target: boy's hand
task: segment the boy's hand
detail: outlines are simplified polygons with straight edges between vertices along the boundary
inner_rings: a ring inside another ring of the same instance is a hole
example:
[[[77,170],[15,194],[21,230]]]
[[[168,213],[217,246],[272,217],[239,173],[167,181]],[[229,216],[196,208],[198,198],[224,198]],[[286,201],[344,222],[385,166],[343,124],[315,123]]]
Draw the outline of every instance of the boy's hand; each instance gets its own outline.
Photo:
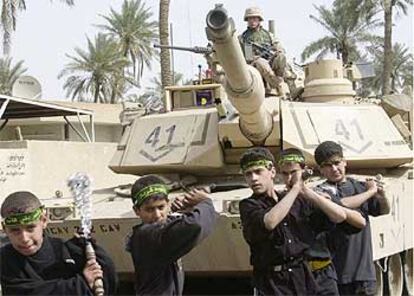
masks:
[[[184,194],[184,198],[183,201],[187,208],[188,207],[192,207],[196,205],[200,202],[206,199],[210,198],[210,196],[207,189],[203,188],[204,189],[199,189],[193,188],[188,192]]]
[[[378,191],[377,182],[373,179],[368,178],[367,177],[365,185],[366,184],[367,191],[370,191],[374,196]]]
[[[87,283],[91,290],[93,290],[95,281],[100,278],[103,278],[103,272],[101,266],[97,263],[95,259],[90,259],[86,264],[84,269],[83,270],[83,274],[87,282]]]
[[[182,196],[178,196],[172,201],[171,206],[171,210],[174,212],[181,211],[185,210],[186,205],[185,207],[184,198],[186,197]]]
[[[304,185],[303,183],[302,174],[302,170],[297,170],[292,174],[291,183],[290,182],[291,188],[295,187],[299,188],[302,193]]]
[[[383,180],[382,175],[378,174],[375,179],[376,184],[377,188],[377,192],[381,197],[385,197],[385,191],[384,186],[385,188],[385,182]]]

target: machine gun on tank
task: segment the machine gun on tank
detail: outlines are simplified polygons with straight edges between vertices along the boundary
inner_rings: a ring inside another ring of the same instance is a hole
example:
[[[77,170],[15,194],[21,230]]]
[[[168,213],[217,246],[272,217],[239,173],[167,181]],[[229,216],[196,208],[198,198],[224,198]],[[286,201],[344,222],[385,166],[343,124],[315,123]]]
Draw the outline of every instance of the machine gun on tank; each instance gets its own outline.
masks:
[[[156,44],[152,45],[156,48],[161,48],[177,50],[186,51],[192,52],[198,54],[202,54],[206,55],[210,54],[214,52],[213,48],[209,45],[206,47],[195,46],[193,47],[172,46]]]
[[[215,82],[219,82],[223,79],[222,77],[224,74],[220,69],[218,62],[215,56],[215,51],[210,43],[206,47],[196,46],[192,47],[174,46],[165,45],[157,44],[153,44],[154,48],[178,50],[192,52],[198,54],[203,54],[207,62],[208,66],[208,74],[206,74],[207,78],[205,79],[201,79],[201,65],[199,66],[200,72],[199,70],[199,75],[198,84],[207,84]]]

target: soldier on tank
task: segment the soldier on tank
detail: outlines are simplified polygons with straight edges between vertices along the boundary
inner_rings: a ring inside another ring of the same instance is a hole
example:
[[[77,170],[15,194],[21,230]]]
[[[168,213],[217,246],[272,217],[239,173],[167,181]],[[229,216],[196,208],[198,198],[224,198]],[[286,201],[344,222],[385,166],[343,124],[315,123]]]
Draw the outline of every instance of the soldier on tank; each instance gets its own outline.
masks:
[[[296,91],[296,87],[294,81],[297,77],[296,75],[289,66],[286,60],[285,52],[280,42],[275,38],[273,34],[263,28],[261,24],[263,17],[261,10],[257,7],[248,7],[245,12],[244,19],[247,23],[248,27],[239,38],[247,61],[258,70],[270,88],[278,90],[278,95],[283,95],[281,85],[284,80],[289,85],[290,94],[293,95]],[[263,57],[264,50],[267,54],[266,58]]]

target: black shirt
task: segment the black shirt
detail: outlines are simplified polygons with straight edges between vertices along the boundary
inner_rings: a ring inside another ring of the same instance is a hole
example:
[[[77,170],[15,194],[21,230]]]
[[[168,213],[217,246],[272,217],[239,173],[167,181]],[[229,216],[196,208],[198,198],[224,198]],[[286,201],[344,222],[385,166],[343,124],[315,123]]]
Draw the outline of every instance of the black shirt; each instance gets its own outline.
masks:
[[[302,267],[302,270],[296,270],[277,273],[268,273],[274,266],[288,263],[294,261],[303,257],[305,252],[314,241],[316,233],[327,230],[332,229],[334,224],[318,209],[310,202],[299,196],[296,199],[287,215],[274,229],[270,231],[265,228],[264,221],[264,215],[277,204],[276,200],[264,194],[256,196],[254,195],[240,202],[240,212],[243,229],[243,234],[250,247],[251,255],[250,261],[253,266],[255,287],[267,294],[277,294],[290,293],[295,294],[312,293],[311,289],[314,285],[313,279],[306,267]],[[289,284],[291,288],[282,290],[277,287],[283,280],[287,283],[284,278],[289,279],[288,282],[293,282],[293,286]],[[286,192],[278,193],[281,199],[285,196]]]
[[[376,280],[371,241],[371,230],[369,224],[369,219],[367,219],[367,225],[360,232],[354,233],[347,233],[336,228],[330,235],[329,240],[333,254],[333,260],[338,276],[338,284],[345,284],[357,281],[374,281]],[[356,180],[348,177],[345,182],[334,184],[336,183],[325,182],[318,186],[319,188],[334,198],[342,198],[357,195],[367,190],[365,184]],[[380,204],[376,198],[370,198],[358,208],[365,217],[369,215],[376,216],[380,215]]]
[[[177,260],[192,250],[193,247],[212,232],[213,226],[217,216],[211,200],[207,199],[196,205],[192,211],[180,215],[168,216],[167,221],[163,223],[140,224],[134,227],[129,246],[134,263],[136,279],[136,291],[137,295],[182,295],[184,276],[181,266]]]
[[[1,283],[3,295],[94,295],[83,276],[83,270],[86,263],[86,259],[84,253],[84,247],[80,239],[74,239],[64,242],[61,239],[45,236],[41,247],[37,253],[31,256],[25,256],[16,251],[10,243],[1,248]],[[94,246],[98,262],[101,266],[104,274],[104,285],[105,295],[111,295],[115,294],[117,281],[115,270],[112,260],[107,256],[104,250],[95,245]]]
[[[362,228],[358,228],[351,225],[345,221],[334,225],[336,226],[328,231],[324,231],[316,234],[315,240],[308,250],[306,251],[306,255],[309,260],[321,260],[332,259],[332,255],[330,250],[329,241],[329,233],[335,229],[338,231],[342,231],[346,234],[352,234],[360,232]],[[340,205],[343,206],[338,196],[333,196],[329,195],[331,199],[331,201]],[[326,194],[326,192],[318,187],[314,189],[317,192],[321,192]]]

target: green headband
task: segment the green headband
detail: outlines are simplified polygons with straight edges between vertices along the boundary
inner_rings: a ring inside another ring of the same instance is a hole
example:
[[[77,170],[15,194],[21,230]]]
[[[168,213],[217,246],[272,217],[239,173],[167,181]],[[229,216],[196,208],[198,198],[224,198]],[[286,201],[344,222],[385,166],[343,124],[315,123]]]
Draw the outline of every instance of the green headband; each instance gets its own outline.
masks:
[[[158,194],[163,194],[168,195],[168,191],[167,187],[163,184],[154,184],[143,188],[133,197],[134,204],[135,206],[139,206],[148,198],[153,195]]]
[[[263,159],[259,160],[251,161],[243,165],[242,166],[242,171],[244,172],[250,168],[255,167],[263,167],[268,168],[272,166],[273,166],[273,162],[269,160]]]
[[[4,219],[4,225],[7,226],[12,226],[25,225],[32,224],[38,221],[40,218],[43,212],[43,206],[42,206],[31,212],[25,213],[20,213],[12,215]]]
[[[278,165],[281,165],[287,162],[301,163],[305,162],[305,158],[303,156],[295,154],[289,154],[285,155],[282,155],[279,160],[278,163]]]

